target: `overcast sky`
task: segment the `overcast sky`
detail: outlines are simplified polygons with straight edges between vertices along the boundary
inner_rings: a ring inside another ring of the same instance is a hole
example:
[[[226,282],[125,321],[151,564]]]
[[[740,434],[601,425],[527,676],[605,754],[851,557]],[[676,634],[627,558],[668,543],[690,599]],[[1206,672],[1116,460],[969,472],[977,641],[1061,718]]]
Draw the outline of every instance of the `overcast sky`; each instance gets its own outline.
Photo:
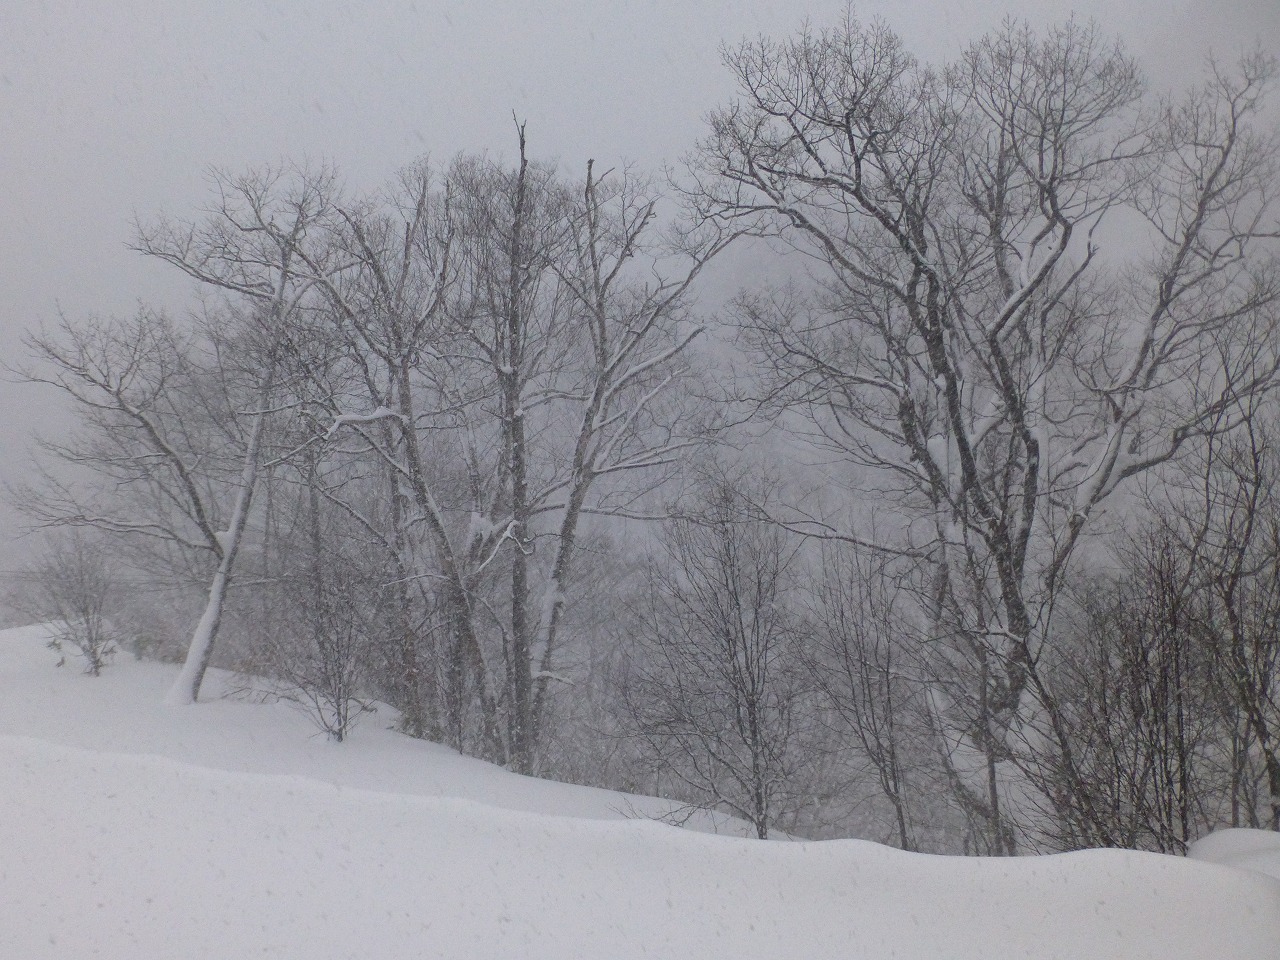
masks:
[[[444,161],[461,150],[480,149],[510,155],[513,145],[512,112],[527,121],[531,153],[578,170],[589,156],[607,164],[626,158],[650,169],[678,159],[700,135],[703,114],[733,92],[717,55],[720,43],[762,33],[783,37],[804,22],[833,23],[845,3],[750,0],[557,0],[553,2],[410,0],[0,0],[0,352],[13,357],[23,331],[57,314],[129,313],[140,300],[174,306],[184,288],[168,271],[127,251],[133,217],[190,213],[205,200],[204,172],[210,165],[237,171],[283,159],[333,160],[351,186],[373,186],[424,152]],[[882,16],[920,57],[943,61],[1010,13],[1037,23],[1061,19],[1074,10],[1122,36],[1159,88],[1178,87],[1196,77],[1210,48],[1227,59],[1254,42],[1280,53],[1280,0],[1041,0],[1021,4],[967,0],[875,0],[854,7],[861,19]],[[0,383],[0,481],[24,471],[27,433],[50,413],[51,395]],[[0,569],[21,560],[3,543],[13,526],[0,510]]]

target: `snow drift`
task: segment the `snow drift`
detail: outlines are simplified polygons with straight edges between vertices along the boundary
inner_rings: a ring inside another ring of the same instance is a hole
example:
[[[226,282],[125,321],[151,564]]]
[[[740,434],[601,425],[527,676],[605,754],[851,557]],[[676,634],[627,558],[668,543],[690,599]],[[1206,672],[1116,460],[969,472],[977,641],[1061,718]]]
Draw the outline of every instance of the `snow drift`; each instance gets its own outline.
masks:
[[[224,701],[183,708],[158,706],[173,669],[121,662],[97,680],[54,669],[34,630],[0,633],[0,958],[344,957],[609,958],[797,957],[997,958],[1001,957],[1258,958],[1275,956],[1280,919],[1280,883],[1260,873],[1194,860],[1111,850],[1009,860],[915,856],[865,842],[768,843],[683,830],[632,817],[640,799],[529,780],[383,731],[372,721],[345,745],[322,743],[289,710]]]

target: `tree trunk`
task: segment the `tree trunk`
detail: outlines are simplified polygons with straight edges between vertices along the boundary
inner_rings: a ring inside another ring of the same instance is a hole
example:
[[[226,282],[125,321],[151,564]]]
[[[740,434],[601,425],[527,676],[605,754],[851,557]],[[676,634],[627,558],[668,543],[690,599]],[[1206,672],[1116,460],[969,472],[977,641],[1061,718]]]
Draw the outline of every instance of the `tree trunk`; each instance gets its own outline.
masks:
[[[197,701],[204,677],[211,660],[222,617],[224,602],[245,528],[257,478],[259,449],[264,426],[265,412],[256,414],[244,459],[239,487],[229,529],[218,536],[217,548],[219,563],[210,587],[207,604],[193,635],[185,661],[177,679],[165,698],[166,703],[177,705],[193,704]],[[270,378],[263,389],[259,410],[265,410]]]

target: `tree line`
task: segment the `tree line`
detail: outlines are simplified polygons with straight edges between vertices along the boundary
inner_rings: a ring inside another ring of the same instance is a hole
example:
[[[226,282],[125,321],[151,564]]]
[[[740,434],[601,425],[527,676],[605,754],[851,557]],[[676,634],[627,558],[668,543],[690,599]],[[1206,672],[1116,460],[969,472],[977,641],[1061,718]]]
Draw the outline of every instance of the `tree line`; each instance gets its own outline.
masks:
[[[134,247],[190,276],[199,294],[182,318],[144,308],[131,318],[66,318],[32,336],[22,375],[71,397],[80,419],[73,434],[42,438],[44,474],[15,498],[36,524],[66,533],[42,567],[45,600],[96,673],[111,647],[106,622],[184,664],[169,699],[193,704],[211,663],[234,668],[257,695],[293,698],[336,740],[375,702],[393,706],[400,729],[530,773],[667,795],[744,817],[759,834],[863,835],[910,849],[998,854],[1100,845],[1176,851],[1217,824],[1280,826],[1280,691],[1277,687],[1280,513],[1274,492],[1278,312],[1277,132],[1265,111],[1276,64],[1259,53],[1209,67],[1200,83],[1176,97],[1153,97],[1133,60],[1095,25],[1073,21],[1038,32],[1011,20],[943,66],[918,61],[888,27],[847,18],[829,28],[725,48],[738,97],[715,111],[681,173],[659,182],[628,168],[571,172],[531,159],[519,124],[514,163],[470,153],[442,166],[419,160],[378,191],[353,192],[326,166],[214,174],[204,214],[140,225]],[[715,311],[699,294],[699,276],[731,246],[786,269],[785,283],[750,282]],[[107,553],[168,592],[117,597],[106,617]]]

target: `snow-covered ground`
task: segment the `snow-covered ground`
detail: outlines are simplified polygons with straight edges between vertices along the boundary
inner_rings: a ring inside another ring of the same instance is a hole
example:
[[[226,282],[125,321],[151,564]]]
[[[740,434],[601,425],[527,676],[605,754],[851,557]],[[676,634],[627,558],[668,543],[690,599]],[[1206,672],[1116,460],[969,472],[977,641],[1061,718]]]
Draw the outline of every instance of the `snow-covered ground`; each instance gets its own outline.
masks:
[[[1222,829],[1193,843],[1188,853],[1192,859],[1255,871],[1280,879],[1280,832],[1245,829]],[[1280,955],[1280,933],[1277,937],[1277,955]]]
[[[374,716],[342,746],[325,742],[290,708],[219,700],[185,708],[159,705],[174,669],[121,659],[97,680],[54,667],[37,628],[0,632],[0,958],[341,958],[710,958],[1195,958],[1267,960],[1280,955],[1280,881],[1257,870],[1280,861],[1274,837],[1236,830],[1198,847],[1201,861],[1106,850],[1014,861],[913,856],[864,842],[770,843],[678,829],[635,816],[661,812],[661,802],[531,780],[389,733]]]

